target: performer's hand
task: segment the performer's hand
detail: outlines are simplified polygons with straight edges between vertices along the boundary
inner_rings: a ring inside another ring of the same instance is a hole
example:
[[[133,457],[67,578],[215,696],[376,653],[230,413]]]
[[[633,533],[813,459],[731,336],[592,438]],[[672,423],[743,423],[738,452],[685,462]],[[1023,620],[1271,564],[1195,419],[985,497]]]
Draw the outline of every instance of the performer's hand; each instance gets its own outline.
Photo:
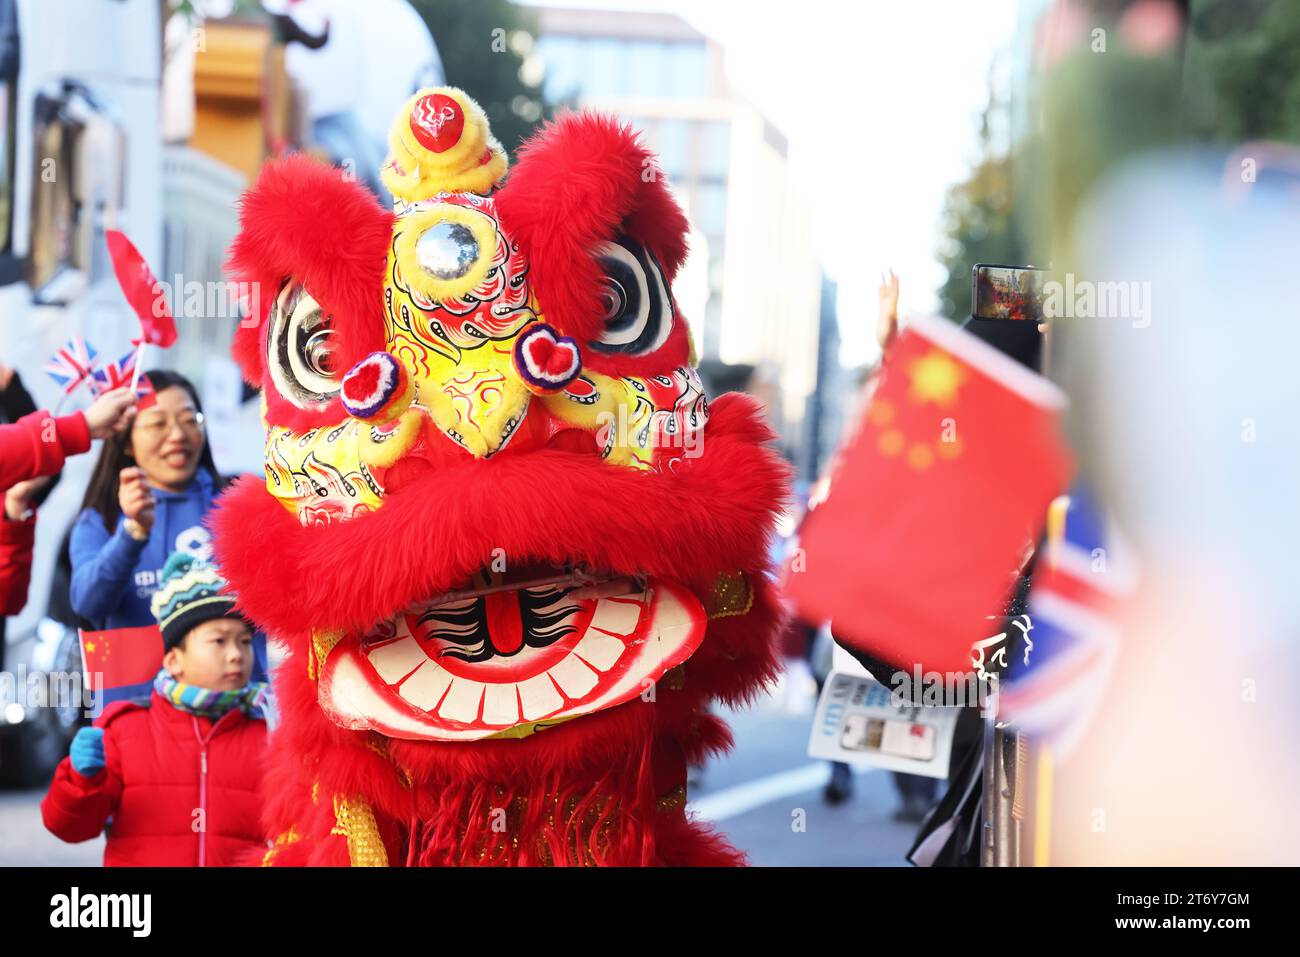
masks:
[[[0,363],[0,391],[7,390],[13,378],[13,368],[3,363]]]
[[[879,312],[877,330],[877,339],[882,350],[887,349],[897,334],[898,316],[897,310],[899,293],[899,279],[891,268],[887,274],[882,275],[881,282],[878,292],[879,304]]]
[[[69,754],[74,770],[84,777],[93,777],[104,769],[106,762],[103,741],[104,729],[92,727],[83,727],[76,734],[71,744]]]
[[[154,518],[155,501],[152,491],[146,483],[144,471],[137,467],[126,467],[119,472],[119,503],[123,516],[138,527],[143,536],[147,536],[152,526]],[[128,527],[128,531],[135,537],[141,537]]]
[[[129,424],[136,410],[136,398],[130,386],[124,386],[105,393],[95,400],[84,414],[92,438],[105,438],[111,434],[122,432]]]

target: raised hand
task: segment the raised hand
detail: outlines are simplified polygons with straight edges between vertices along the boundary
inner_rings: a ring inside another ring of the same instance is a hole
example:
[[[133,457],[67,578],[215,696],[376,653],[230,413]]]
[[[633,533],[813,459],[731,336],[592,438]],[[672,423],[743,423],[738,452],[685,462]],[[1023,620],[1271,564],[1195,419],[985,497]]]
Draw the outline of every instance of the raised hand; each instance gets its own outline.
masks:
[[[897,335],[898,317],[899,279],[891,268],[886,274],[882,274],[878,295],[879,301],[879,312],[877,328],[877,339],[882,350],[887,349]]]
[[[119,505],[125,518],[136,525],[140,533],[147,536],[152,527],[155,511],[155,501],[152,491],[146,483],[144,470],[131,466],[121,470],[119,474]],[[127,529],[135,535],[135,530]]]
[[[129,424],[136,410],[136,397],[128,385],[105,393],[96,399],[84,414],[92,438],[105,438],[111,434],[122,432]]]
[[[103,741],[104,729],[92,727],[83,727],[77,733],[72,742],[69,754],[73,768],[79,774],[85,777],[93,777],[104,769],[106,762]]]

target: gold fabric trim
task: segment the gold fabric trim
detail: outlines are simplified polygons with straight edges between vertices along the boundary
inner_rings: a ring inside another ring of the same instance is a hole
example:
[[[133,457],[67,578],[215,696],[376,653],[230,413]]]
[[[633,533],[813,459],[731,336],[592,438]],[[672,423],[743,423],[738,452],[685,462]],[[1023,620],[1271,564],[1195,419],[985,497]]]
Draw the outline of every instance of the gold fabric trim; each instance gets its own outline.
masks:
[[[311,647],[308,658],[308,675],[311,680],[317,680],[322,666],[329,653],[342,640],[342,634],[338,632],[324,632],[313,630]]]
[[[335,827],[331,829],[330,834],[346,837],[351,866],[356,867],[388,867],[387,853],[379,834],[373,812],[365,802],[335,794],[334,801]]]
[[[715,619],[743,615],[751,610],[754,598],[754,592],[743,572],[737,571],[720,574],[716,582],[708,615],[709,619]]]
[[[300,839],[295,827],[292,824],[289,830],[280,834],[275,840],[273,846],[269,848],[263,858],[261,865],[262,867],[270,866],[276,853],[282,845],[295,842]]]
[[[664,813],[679,811],[685,808],[687,801],[686,785],[679,785],[656,799],[657,810]]]

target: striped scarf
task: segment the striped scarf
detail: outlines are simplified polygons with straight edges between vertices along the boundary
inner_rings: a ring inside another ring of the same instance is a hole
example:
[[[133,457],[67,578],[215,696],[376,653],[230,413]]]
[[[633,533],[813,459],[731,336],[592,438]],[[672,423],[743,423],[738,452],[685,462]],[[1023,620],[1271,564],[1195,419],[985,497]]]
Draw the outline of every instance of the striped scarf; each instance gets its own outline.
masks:
[[[267,682],[251,682],[242,688],[229,691],[220,691],[203,688],[173,678],[165,668],[160,670],[153,683],[154,690],[178,709],[188,713],[216,720],[236,706],[252,717],[264,717],[263,707],[266,702],[268,687]]]

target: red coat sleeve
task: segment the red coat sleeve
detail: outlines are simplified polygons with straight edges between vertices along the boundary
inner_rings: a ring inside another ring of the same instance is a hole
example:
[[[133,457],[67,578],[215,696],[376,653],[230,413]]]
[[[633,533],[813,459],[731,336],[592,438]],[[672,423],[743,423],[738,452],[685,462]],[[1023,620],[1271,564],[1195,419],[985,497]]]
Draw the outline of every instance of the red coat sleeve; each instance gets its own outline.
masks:
[[[30,581],[35,523],[35,517],[25,521],[11,521],[0,514],[0,615],[9,616],[19,614],[25,605]]]
[[[0,426],[0,490],[4,490],[19,482],[59,471],[66,457],[84,452],[90,448],[90,436],[84,415],[80,412],[57,418],[52,417],[48,411],[42,410],[19,419],[16,423]]]
[[[111,730],[106,730],[104,740],[106,767],[93,777],[87,779],[73,769],[70,758],[65,757],[57,768],[49,790],[41,804],[42,817],[47,830],[65,842],[76,843],[95,838],[104,832],[108,819],[116,809],[122,788],[120,760]]]

